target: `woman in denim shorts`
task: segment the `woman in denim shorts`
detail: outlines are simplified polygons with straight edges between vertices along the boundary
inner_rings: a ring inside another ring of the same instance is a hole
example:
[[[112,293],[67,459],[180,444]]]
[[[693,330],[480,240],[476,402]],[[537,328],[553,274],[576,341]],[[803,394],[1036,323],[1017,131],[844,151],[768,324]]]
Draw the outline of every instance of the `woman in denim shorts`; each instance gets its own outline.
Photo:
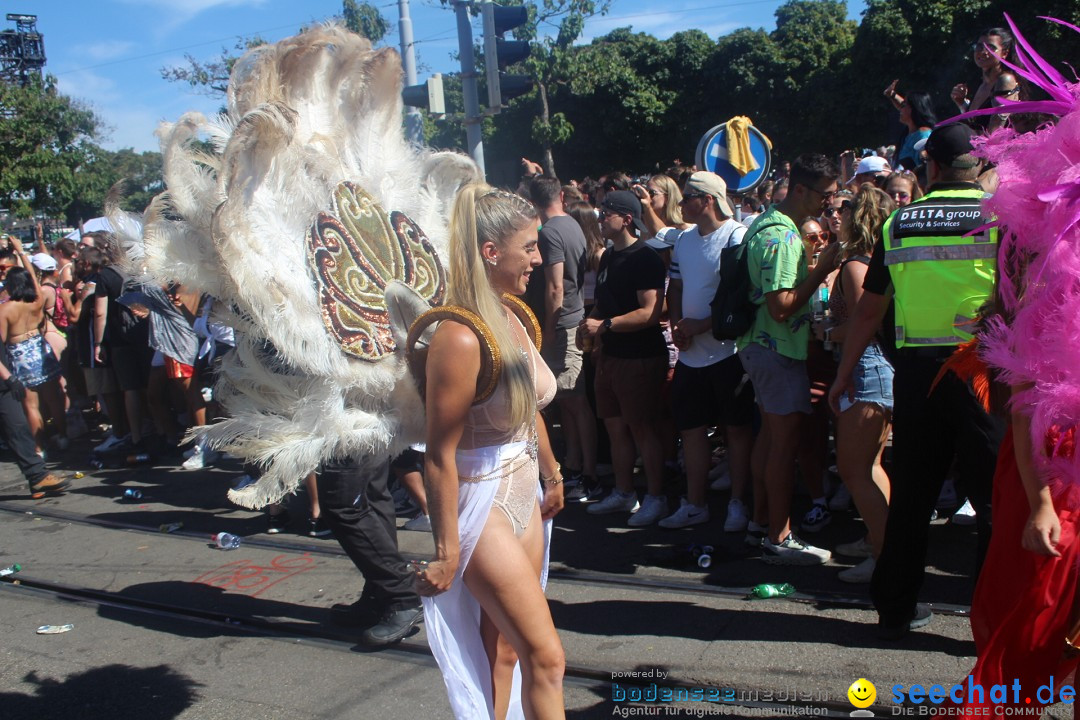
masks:
[[[854,583],[869,583],[883,541],[890,493],[890,481],[881,464],[881,457],[890,432],[893,403],[893,370],[878,339],[864,351],[854,371],[855,389],[853,396],[841,397],[841,413],[836,422],[837,464],[841,478],[851,495],[868,529],[867,537],[836,547],[838,555],[865,559],[860,564],[840,572],[839,579]],[[865,184],[859,190],[847,212],[842,213],[841,239],[844,243],[844,258],[829,301],[830,313],[828,336],[836,344],[842,344],[847,328],[847,319],[852,316],[862,292],[862,284],[874,244],[886,219],[896,208],[894,200],[871,184]],[[814,328],[824,336],[825,326]]]

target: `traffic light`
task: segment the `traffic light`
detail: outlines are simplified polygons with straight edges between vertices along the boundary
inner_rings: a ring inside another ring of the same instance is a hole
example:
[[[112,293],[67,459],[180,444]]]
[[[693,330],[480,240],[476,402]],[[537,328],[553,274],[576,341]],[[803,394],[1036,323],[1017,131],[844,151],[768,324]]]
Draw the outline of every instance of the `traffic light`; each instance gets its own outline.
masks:
[[[402,91],[402,98],[405,105],[427,109],[430,113],[438,115],[446,114],[442,75],[435,73],[427,79],[426,83],[405,87]]]
[[[523,6],[502,6],[486,0],[481,4],[484,30],[484,46],[489,112],[498,113],[506,101],[532,90],[532,82],[529,77],[521,75],[508,75],[501,71],[529,56],[530,48],[528,41],[505,40],[501,37],[504,33],[527,22],[528,10]]]

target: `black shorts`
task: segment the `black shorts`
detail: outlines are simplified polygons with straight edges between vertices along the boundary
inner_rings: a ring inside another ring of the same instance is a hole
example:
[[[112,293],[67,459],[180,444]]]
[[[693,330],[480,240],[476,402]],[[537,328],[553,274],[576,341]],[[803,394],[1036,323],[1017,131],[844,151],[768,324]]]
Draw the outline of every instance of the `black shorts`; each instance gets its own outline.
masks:
[[[744,370],[738,355],[734,354],[728,358],[708,366],[699,368],[691,367],[680,362],[676,364],[671,390],[672,413],[677,429],[684,430],[713,425],[749,425],[753,420],[754,394],[753,387]]]
[[[148,346],[128,345],[108,346],[107,360],[113,371],[121,391],[136,391],[147,390],[150,368],[153,357],[153,350]]]

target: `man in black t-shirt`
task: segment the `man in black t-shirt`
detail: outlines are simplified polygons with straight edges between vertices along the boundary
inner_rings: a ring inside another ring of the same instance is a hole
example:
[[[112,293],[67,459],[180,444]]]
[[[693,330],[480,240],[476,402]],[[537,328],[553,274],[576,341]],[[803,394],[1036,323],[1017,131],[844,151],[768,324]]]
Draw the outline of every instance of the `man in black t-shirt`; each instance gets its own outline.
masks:
[[[603,236],[613,244],[602,256],[597,276],[596,304],[578,331],[583,342],[597,347],[595,388],[597,415],[603,419],[610,438],[616,488],[607,498],[589,507],[589,513],[631,512],[630,526],[650,525],[669,514],[663,490],[663,450],[655,419],[659,414],[659,400],[668,365],[666,345],[659,325],[664,298],[665,266],[657,253],[637,238],[643,227],[640,201],[631,191],[608,192],[601,205],[600,219]],[[633,468],[637,452],[641,455],[647,482],[647,493],[639,507],[633,488]]]

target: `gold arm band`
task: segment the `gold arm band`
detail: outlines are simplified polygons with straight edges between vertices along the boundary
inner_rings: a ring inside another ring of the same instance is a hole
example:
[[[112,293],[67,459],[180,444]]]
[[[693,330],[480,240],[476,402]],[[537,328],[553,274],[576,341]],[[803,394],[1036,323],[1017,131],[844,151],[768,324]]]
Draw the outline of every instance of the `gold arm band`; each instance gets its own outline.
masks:
[[[456,306],[440,306],[426,311],[416,318],[410,327],[406,343],[406,355],[412,360],[416,343],[423,332],[432,323],[444,320],[452,320],[462,323],[472,330],[480,342],[481,358],[481,368],[477,381],[476,396],[472,404],[478,404],[489,398],[496,388],[502,367],[501,354],[488,326],[478,315],[464,308]],[[415,369],[421,396],[425,396],[426,384],[422,368]]]
[[[542,345],[542,332],[541,327],[535,315],[526,303],[519,298],[508,293],[504,293],[501,297],[504,304],[511,309],[517,318],[521,321],[534,345],[538,350]]]
[[[541,481],[545,484],[557,485],[562,482],[563,479],[561,473],[561,465],[557,463],[555,469],[550,476],[544,476],[541,472]]]

